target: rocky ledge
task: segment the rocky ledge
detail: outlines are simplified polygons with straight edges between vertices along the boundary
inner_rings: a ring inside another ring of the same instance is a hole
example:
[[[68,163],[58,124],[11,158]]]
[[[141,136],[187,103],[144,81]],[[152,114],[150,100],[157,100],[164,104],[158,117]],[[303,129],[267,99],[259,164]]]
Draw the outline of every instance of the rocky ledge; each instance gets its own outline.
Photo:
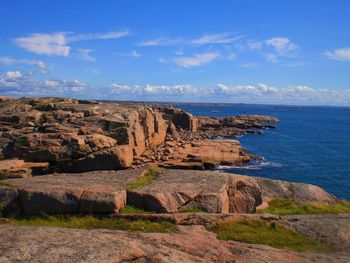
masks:
[[[47,214],[68,214],[95,213],[111,214],[116,213],[127,205],[156,213],[172,213],[195,209],[203,212],[227,214],[234,213],[253,213],[261,205],[267,205],[267,201],[273,198],[284,199],[288,198],[302,204],[310,204],[314,203],[333,204],[337,202],[336,198],[317,186],[231,174],[207,171],[185,170],[166,170],[158,173],[156,177],[147,184],[132,187],[137,180],[147,177],[146,170],[142,169],[132,169],[119,171],[101,171],[67,174],[57,174],[38,176],[30,178],[23,178],[2,180],[0,187],[0,206],[5,214],[24,214],[29,215],[46,213]]]

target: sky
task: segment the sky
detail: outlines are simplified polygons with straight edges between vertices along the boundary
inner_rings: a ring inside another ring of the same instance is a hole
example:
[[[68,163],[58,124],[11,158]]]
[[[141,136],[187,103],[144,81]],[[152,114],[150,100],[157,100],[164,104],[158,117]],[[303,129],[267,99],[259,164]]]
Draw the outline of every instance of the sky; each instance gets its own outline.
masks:
[[[139,1],[133,0],[117,1],[88,1],[0,0],[0,95],[15,97],[41,97],[54,96],[90,99],[233,103],[289,104],[298,105],[337,105],[350,106],[350,0],[319,0],[315,1],[287,0],[249,0],[233,1],[217,0]]]

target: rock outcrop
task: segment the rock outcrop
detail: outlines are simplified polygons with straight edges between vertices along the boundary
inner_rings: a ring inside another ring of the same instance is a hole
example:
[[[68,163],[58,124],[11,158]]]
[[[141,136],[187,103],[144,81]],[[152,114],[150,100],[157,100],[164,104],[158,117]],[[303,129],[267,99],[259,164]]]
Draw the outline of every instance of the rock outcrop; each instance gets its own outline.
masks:
[[[256,180],[262,192],[263,200],[265,204],[270,200],[275,198],[280,199],[289,199],[293,201],[298,204],[311,204],[315,203],[334,204],[337,202],[337,199],[332,195],[328,193],[320,187],[314,185],[302,183],[297,183],[278,180],[274,180],[266,178],[261,178],[255,177]]]
[[[211,213],[250,213],[255,211],[256,206],[260,205],[262,200],[260,190],[254,179],[243,176],[212,172],[179,170],[168,170],[161,173],[151,184],[127,192],[127,202],[128,204],[148,210],[171,213],[186,210],[197,209]]]
[[[165,142],[168,130],[180,129],[192,131],[196,129],[196,119],[191,115],[179,110],[170,109],[166,112],[155,107],[133,104],[99,103],[91,101],[83,101],[71,99],[45,98],[41,99],[22,99],[2,101],[0,105],[0,159],[18,158],[28,162],[48,162],[51,169],[63,172],[81,172],[93,170],[121,169],[130,167],[135,157],[142,155],[148,148],[157,147]]]
[[[116,213],[126,205],[126,188],[138,177],[144,175],[145,169],[137,169],[135,170],[111,171],[104,171],[69,174],[51,175],[46,175],[23,179],[11,179],[2,181],[9,186],[0,186],[0,205],[6,212],[23,213],[28,215],[45,213],[48,214],[66,214],[89,213]]]
[[[7,160],[0,160],[0,179],[19,178],[25,178],[30,177],[33,175],[31,174],[37,175],[47,173],[49,164],[47,163],[41,163],[25,162],[22,160],[14,159],[11,159]]]

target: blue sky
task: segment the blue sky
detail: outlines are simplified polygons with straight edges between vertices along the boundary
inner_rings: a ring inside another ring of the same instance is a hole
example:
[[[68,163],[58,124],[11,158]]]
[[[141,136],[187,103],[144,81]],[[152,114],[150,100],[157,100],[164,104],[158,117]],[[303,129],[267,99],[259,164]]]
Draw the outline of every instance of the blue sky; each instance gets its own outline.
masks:
[[[318,105],[350,105],[350,1],[345,0],[325,1],[280,1],[276,0],[264,1],[257,0],[233,1],[54,1],[33,1],[1,0],[0,8],[0,94],[14,97],[29,96],[62,96],[95,99],[181,101],[206,102],[231,102]]]

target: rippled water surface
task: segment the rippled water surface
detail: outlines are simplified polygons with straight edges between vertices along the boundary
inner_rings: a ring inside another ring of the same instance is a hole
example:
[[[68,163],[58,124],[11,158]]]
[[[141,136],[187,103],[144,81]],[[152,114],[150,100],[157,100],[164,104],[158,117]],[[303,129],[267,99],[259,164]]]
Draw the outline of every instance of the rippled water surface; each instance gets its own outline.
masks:
[[[237,138],[248,151],[261,156],[263,160],[251,164],[243,168],[223,167],[226,171],[230,172],[291,181],[310,183],[320,186],[340,198],[350,199],[350,108],[340,107],[319,107],[247,105],[203,106],[182,106],[180,108],[190,112],[194,115],[211,116],[226,116],[242,114],[257,114],[275,116],[281,120],[277,123],[278,129],[264,130],[264,135],[247,135]]]

